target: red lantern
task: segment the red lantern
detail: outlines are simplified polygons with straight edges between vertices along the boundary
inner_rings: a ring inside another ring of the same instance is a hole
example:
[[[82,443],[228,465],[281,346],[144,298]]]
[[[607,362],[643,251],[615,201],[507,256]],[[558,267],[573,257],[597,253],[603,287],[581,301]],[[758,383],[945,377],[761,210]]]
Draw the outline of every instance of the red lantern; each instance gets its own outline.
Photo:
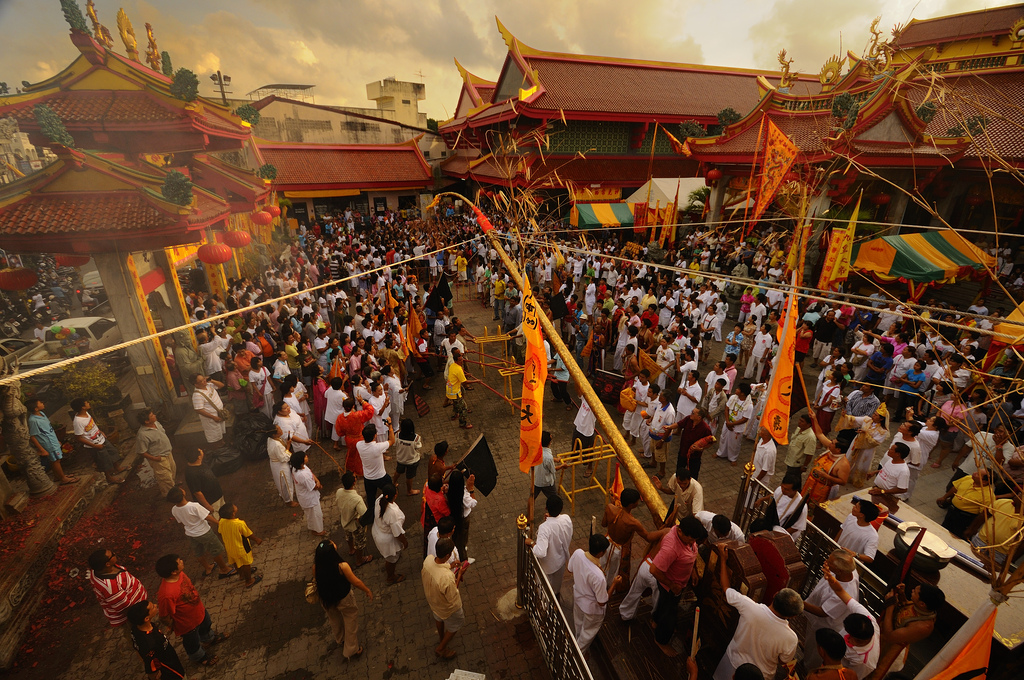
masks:
[[[207,264],[222,264],[230,260],[232,256],[231,248],[223,243],[212,243],[201,246],[197,252],[198,259]]]
[[[800,176],[797,172],[789,171],[784,176],[784,180],[786,183],[797,182],[800,180]]]
[[[891,200],[891,198],[888,194],[884,193],[879,193],[872,196],[871,200],[874,204],[879,206],[888,204]]]
[[[251,237],[249,233],[245,231],[237,230],[239,231],[233,231],[225,232],[220,240],[232,248],[241,248],[251,244]]]
[[[269,213],[274,218],[278,218],[281,214],[281,208],[277,205],[271,205],[265,206],[264,211]]]
[[[270,213],[264,210],[250,214],[250,218],[253,223],[262,226],[270,225],[274,217]]]
[[[969,205],[973,207],[977,207],[981,205],[986,202],[985,196],[977,195],[970,195],[966,197],[966,201]]]
[[[13,291],[29,289],[35,285],[38,281],[38,277],[35,271],[25,268],[7,268],[0,270],[0,290],[6,290]]]
[[[722,178],[723,174],[721,170],[717,168],[712,168],[706,173],[705,177],[708,182],[716,182]]]
[[[56,265],[68,267],[79,267],[88,263],[91,258],[88,256],[75,255],[59,254],[55,256]]]

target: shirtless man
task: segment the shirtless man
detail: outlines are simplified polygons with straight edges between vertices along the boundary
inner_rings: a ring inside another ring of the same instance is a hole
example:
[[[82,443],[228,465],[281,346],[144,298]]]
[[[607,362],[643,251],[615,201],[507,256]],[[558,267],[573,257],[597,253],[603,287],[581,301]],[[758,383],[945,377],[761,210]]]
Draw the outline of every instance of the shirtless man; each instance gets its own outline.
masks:
[[[631,570],[631,547],[634,534],[638,534],[643,540],[652,543],[660,539],[669,529],[663,528],[649,533],[642,523],[631,514],[640,505],[640,494],[636,489],[628,488],[622,491],[619,504],[607,504],[600,524],[607,529],[607,534],[610,544],[601,565],[605,572],[607,582],[609,586],[617,573],[622,576],[623,590],[628,586]]]

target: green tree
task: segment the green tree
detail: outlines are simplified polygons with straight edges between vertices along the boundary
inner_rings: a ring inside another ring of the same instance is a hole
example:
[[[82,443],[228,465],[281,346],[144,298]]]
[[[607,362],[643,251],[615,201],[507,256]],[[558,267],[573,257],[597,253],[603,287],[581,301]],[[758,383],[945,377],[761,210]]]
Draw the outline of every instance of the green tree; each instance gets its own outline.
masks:
[[[249,104],[244,104],[234,111],[242,120],[247,122],[252,126],[257,125],[261,119],[261,115],[259,111]]]
[[[199,82],[198,78],[195,73],[188,69],[184,68],[180,68],[174,73],[173,80],[170,86],[170,93],[177,98],[186,101],[193,101],[198,98]]]
[[[169,77],[173,77],[173,70],[171,58],[168,51],[163,51],[161,54],[161,68],[163,75]]]
[[[88,26],[79,6],[75,0],[60,0],[61,5],[65,19],[72,29],[88,33]]]
[[[683,138],[697,138],[707,136],[707,131],[700,124],[692,120],[681,122],[678,127],[679,133]]]
[[[427,128],[435,133],[438,132],[439,124],[437,120],[432,118],[427,118]]]
[[[192,203],[193,197],[193,184],[187,176],[178,171],[171,171],[165,177],[161,192],[164,198],[171,203],[182,206],[186,206]]]
[[[742,119],[742,115],[730,107],[727,107],[718,112],[717,117],[718,122],[723,128],[736,122]]]

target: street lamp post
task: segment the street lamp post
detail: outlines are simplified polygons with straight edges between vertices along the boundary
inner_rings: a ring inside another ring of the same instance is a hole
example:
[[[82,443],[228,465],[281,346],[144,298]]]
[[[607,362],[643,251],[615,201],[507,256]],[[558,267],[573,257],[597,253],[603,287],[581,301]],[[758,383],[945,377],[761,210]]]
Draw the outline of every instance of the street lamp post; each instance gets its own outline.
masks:
[[[225,89],[226,86],[230,85],[231,81],[231,77],[226,75],[222,75],[221,71],[218,71],[210,76],[215,85],[219,87],[223,105],[228,106],[226,95],[232,92]]]

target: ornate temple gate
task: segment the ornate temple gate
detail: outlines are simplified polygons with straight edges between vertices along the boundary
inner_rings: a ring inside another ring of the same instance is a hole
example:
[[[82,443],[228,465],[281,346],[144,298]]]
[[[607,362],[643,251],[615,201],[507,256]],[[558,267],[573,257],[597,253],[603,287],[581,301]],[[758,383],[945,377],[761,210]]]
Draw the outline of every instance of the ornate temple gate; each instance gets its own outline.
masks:
[[[560,680],[593,680],[593,676],[574,637],[572,629],[549,582],[532,550],[526,545],[525,540],[529,535],[529,524],[525,516],[520,515],[517,524],[517,605],[525,609],[536,639],[552,676]]]

